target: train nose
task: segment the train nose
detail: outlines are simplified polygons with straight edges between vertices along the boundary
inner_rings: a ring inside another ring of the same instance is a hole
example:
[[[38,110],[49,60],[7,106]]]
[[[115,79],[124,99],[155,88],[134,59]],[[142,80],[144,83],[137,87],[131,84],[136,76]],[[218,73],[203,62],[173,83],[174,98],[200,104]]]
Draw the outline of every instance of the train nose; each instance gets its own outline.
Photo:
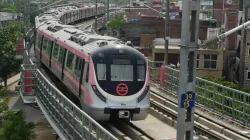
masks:
[[[130,112],[125,110],[120,110],[118,114],[119,116],[119,118],[129,118],[130,116]]]

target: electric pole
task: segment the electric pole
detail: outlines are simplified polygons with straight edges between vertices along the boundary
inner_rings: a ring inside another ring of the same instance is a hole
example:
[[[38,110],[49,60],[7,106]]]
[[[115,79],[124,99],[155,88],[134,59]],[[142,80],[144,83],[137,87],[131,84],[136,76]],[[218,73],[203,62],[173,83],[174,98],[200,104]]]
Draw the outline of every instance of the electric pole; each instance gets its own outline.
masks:
[[[26,36],[26,34],[28,31],[30,27],[30,5],[29,0],[25,0],[24,3],[25,1],[24,6],[24,23],[26,24],[25,29],[25,34]],[[27,42],[27,37],[25,36],[25,42],[26,40]]]
[[[177,140],[193,140],[194,120],[195,95],[196,72],[197,60],[198,39],[199,25],[200,0],[183,0],[182,19],[181,33],[180,58],[180,69],[179,76],[178,99],[178,106],[177,129]],[[189,18],[191,14],[191,19]],[[189,60],[189,65],[187,64]]]
[[[108,27],[109,19],[109,0],[107,0],[107,12],[106,10],[107,16],[107,26],[106,24],[107,28],[107,35],[109,35],[109,25]]]
[[[169,27],[168,29],[169,25],[169,0],[166,0],[165,7],[165,65],[168,65],[169,62],[168,57],[168,52],[169,38],[170,40],[169,35]]]
[[[97,0],[96,1],[96,6],[95,19],[95,27],[96,33],[98,29],[97,28]]]

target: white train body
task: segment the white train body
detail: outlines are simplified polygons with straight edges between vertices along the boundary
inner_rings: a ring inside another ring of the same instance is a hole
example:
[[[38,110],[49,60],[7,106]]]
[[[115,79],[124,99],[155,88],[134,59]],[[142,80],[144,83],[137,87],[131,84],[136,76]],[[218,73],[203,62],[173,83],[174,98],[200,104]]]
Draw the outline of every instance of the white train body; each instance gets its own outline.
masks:
[[[104,36],[88,33],[78,29],[72,25],[66,25],[79,19],[86,18],[94,15],[91,12],[91,7],[95,10],[95,7],[91,6],[86,6],[88,8],[67,7],[63,7],[51,10],[37,17],[36,18],[36,33],[35,54],[38,59],[69,89],[77,100],[75,103],[79,105],[83,110],[96,120],[103,121],[107,121],[113,116],[121,118],[128,118],[132,120],[142,120],[146,118],[150,106],[149,101],[149,91],[150,81],[147,60],[143,54],[114,37]],[[99,5],[99,15],[104,14],[103,5]],[[67,15],[76,15],[69,18]],[[79,11],[87,14],[79,14]]]

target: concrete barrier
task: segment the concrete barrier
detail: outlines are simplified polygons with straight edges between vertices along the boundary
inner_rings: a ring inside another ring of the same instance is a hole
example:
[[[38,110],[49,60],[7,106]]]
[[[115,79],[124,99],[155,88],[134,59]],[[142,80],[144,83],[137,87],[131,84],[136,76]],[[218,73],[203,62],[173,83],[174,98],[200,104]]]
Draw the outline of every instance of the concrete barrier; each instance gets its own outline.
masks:
[[[213,130],[215,130],[215,131],[220,133],[223,134],[224,127],[220,126],[219,125],[209,121],[209,120],[204,119],[206,118],[199,117],[197,120],[197,122],[204,125]]]
[[[173,126],[173,122],[172,118],[171,118],[166,115],[164,115],[164,121],[163,122],[171,126]]]
[[[195,125],[199,125],[208,130],[214,132],[220,137],[231,140],[248,140],[248,139],[243,137],[240,135],[236,134],[232,131],[228,130],[221,126],[208,120],[207,120],[199,115],[195,114],[194,121],[195,119]],[[151,95],[152,99],[151,101],[173,113],[177,114],[176,108],[177,110],[177,105],[171,102],[170,102],[163,98],[157,95]],[[169,117],[168,116],[163,114],[164,118],[163,120],[161,116],[162,114],[163,113],[159,113],[158,110],[154,109],[155,108],[150,108],[150,110],[151,114],[165,123],[176,128],[177,128],[177,121],[173,120]],[[164,102],[164,105],[161,104]]]
[[[232,139],[228,137],[223,134],[219,133],[218,132],[213,130],[208,130],[211,132],[216,136],[224,140],[239,140],[237,139]]]
[[[201,136],[203,135],[199,136],[199,140],[209,140],[209,138],[205,136]]]
[[[133,140],[128,137],[123,133],[115,127],[109,124],[106,124],[106,125],[108,128],[109,129],[114,133],[114,135],[118,137],[122,140]]]
[[[224,135],[234,140],[250,140],[239,135],[234,133],[234,132],[227,129],[224,130]]]
[[[145,136],[141,136],[141,140],[151,140]]]

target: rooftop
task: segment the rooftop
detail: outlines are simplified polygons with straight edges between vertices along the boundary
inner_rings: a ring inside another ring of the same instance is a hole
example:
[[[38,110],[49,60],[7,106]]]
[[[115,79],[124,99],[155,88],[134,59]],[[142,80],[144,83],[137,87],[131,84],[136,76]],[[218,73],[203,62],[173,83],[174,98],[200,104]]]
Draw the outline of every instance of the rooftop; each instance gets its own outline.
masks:
[[[12,20],[17,19],[18,14],[19,15],[22,15],[22,13],[14,13],[4,12],[0,12],[0,21]]]

